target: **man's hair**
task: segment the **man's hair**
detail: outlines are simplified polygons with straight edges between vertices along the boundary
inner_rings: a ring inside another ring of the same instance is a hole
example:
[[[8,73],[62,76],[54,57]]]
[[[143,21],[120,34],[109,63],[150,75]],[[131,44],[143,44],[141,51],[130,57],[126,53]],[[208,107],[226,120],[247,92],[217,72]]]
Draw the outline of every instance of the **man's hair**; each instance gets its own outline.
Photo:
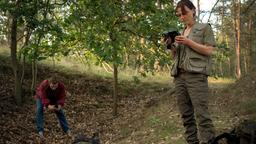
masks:
[[[55,73],[53,74],[48,78],[48,82],[51,83],[55,84],[58,83],[59,83],[59,79],[57,74]]]
[[[178,10],[176,9],[181,8],[181,10],[182,14],[186,14],[185,6],[192,10],[196,10],[196,8],[193,3],[189,0],[180,0],[177,4],[175,11],[176,13],[177,11]],[[195,17],[195,12],[194,15]]]

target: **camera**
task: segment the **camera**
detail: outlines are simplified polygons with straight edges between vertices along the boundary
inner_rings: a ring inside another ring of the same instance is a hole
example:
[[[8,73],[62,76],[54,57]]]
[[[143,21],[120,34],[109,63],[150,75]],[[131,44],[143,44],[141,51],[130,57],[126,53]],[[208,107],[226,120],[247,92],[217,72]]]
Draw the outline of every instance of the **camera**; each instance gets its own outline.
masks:
[[[167,49],[171,49],[171,44],[175,42],[175,37],[180,35],[181,34],[177,31],[176,30],[172,31],[168,31],[163,33],[162,36],[163,40],[166,41],[169,37],[171,39],[171,43],[167,45]]]

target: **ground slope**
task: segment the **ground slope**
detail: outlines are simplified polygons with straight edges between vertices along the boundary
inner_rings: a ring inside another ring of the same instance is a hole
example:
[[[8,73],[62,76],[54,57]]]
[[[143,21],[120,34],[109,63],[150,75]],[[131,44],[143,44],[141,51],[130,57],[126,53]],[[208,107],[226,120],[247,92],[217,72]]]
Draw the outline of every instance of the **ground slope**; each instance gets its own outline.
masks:
[[[160,143],[180,144],[184,144],[183,130],[172,89],[172,85],[168,84],[150,83],[144,83],[136,84],[131,82],[125,81],[120,82],[118,95],[119,99],[118,110],[118,117],[112,117],[112,80],[107,78],[93,77],[83,74],[67,73],[59,71],[58,73],[62,80],[66,85],[71,95],[67,98],[67,102],[65,106],[65,112],[74,136],[81,134],[91,135],[95,132],[99,132],[103,144],[148,144],[153,143],[162,144]],[[22,107],[16,107],[11,96],[13,91],[13,81],[12,71],[7,62],[3,59],[0,63],[0,112],[1,116],[0,123],[0,143],[20,143],[24,144],[29,143],[42,143],[36,132],[35,125],[35,106],[33,97],[29,93],[30,81],[29,68],[27,70],[23,87],[25,89],[24,94],[27,98]],[[221,84],[216,82],[210,84],[211,89],[210,108],[215,125],[218,133],[229,130],[242,119],[247,118],[255,118],[255,96],[254,91],[256,87],[255,82],[256,74],[249,74],[232,85]],[[73,139],[63,134],[53,113],[45,112],[45,133],[46,139],[43,141],[50,144],[71,143]],[[52,70],[46,67],[40,67],[38,83],[47,76]]]

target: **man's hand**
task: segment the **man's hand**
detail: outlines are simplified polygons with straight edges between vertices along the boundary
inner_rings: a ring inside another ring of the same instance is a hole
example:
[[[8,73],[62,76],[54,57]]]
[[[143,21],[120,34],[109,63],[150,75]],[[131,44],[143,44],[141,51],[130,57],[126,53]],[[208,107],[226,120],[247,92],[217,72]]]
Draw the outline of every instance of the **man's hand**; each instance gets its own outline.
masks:
[[[56,109],[55,106],[56,105],[48,105],[48,109],[51,111],[54,111]]]
[[[43,111],[47,111],[45,110],[47,109],[45,105],[43,108]]]
[[[48,107],[47,107],[49,111],[53,111],[51,112],[56,111],[57,111],[61,110],[62,106],[60,105],[48,105]]]
[[[66,90],[65,92],[67,97],[70,97],[71,95],[71,93],[70,92]]]
[[[56,112],[57,111],[61,110],[62,106],[61,105],[57,105],[59,106],[55,107]]]

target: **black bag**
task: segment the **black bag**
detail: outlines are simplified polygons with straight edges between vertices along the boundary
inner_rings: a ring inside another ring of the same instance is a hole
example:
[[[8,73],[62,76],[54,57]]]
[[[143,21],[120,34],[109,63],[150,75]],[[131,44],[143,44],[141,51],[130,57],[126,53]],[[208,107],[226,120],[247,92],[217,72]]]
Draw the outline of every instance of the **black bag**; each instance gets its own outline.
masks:
[[[227,144],[256,144],[256,121],[246,120],[240,124],[229,133],[223,133],[217,136],[210,144],[218,144],[218,143],[221,139],[225,138],[227,142]]]
[[[79,135],[77,136],[72,144],[100,144],[99,135],[99,133],[94,133],[92,137],[90,137],[90,138],[84,135]]]

